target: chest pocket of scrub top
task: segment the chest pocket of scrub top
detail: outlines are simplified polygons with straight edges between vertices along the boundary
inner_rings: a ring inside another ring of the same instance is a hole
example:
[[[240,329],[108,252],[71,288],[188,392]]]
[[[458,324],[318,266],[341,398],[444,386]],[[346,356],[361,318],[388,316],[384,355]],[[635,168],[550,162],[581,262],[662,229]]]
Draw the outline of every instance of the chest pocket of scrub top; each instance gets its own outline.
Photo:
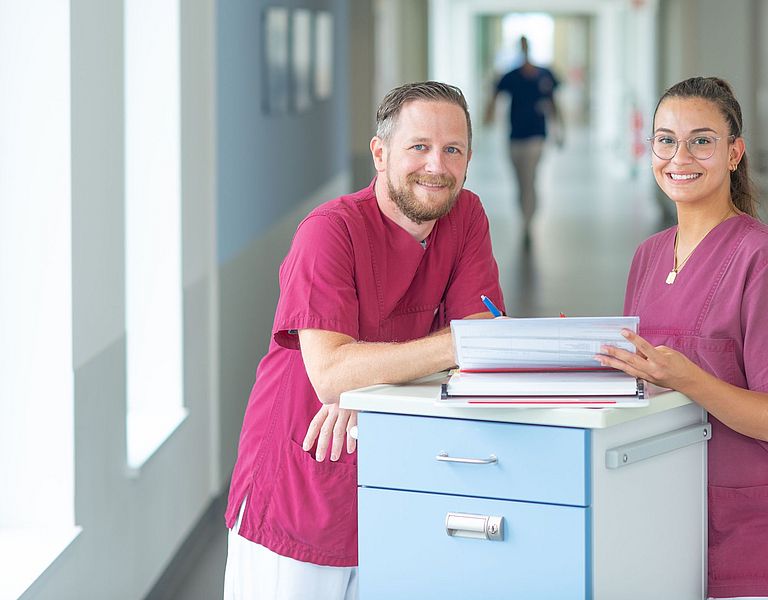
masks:
[[[402,342],[426,336],[431,332],[432,326],[441,309],[441,304],[429,304],[420,306],[402,307],[398,306],[387,319],[383,320],[381,327],[381,339],[385,341]]]
[[[699,336],[676,336],[665,344],[682,353],[704,370],[733,385],[744,388],[746,387],[746,381],[743,371],[736,358],[736,344],[734,340],[729,338],[711,338]]]

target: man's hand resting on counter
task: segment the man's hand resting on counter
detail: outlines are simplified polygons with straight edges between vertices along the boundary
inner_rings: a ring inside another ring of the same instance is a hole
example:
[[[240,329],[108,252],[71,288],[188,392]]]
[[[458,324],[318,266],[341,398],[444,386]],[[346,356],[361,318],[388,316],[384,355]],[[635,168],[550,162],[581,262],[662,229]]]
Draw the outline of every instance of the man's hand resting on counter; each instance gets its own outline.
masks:
[[[337,461],[341,455],[345,439],[347,453],[352,454],[356,449],[356,440],[349,433],[351,428],[357,426],[357,411],[340,408],[337,402],[328,404],[323,404],[310,423],[303,444],[303,449],[308,452],[317,440],[317,447],[315,457],[317,461],[322,462],[325,458],[330,445],[330,461]]]

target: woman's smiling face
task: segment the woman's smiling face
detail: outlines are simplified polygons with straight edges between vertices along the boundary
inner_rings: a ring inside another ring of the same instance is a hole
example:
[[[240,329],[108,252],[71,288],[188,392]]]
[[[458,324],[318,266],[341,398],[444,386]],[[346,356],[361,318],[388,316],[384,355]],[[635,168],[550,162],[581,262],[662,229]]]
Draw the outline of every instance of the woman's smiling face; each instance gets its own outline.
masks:
[[[652,167],[656,181],[664,193],[676,203],[682,203],[730,201],[730,166],[737,163],[742,154],[735,146],[725,119],[715,104],[705,99],[695,98],[669,97],[661,103],[656,113],[654,123],[654,137],[664,136],[664,141],[673,143],[678,140],[677,153],[670,159],[662,159],[652,153]],[[714,151],[708,159],[698,159],[691,155],[685,140],[700,144],[715,143]],[[711,138],[719,138],[716,142]]]

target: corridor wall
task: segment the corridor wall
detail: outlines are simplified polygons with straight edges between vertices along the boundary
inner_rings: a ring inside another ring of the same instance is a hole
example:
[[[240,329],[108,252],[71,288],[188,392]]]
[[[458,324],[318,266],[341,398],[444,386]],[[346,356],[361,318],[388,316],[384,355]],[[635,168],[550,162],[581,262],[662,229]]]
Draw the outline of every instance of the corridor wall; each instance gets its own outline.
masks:
[[[331,14],[333,21],[333,80],[330,98],[314,98],[310,108],[298,112],[290,103],[285,110],[271,111],[265,106],[265,44],[262,36],[266,6],[288,9],[306,8],[310,5],[293,0],[276,3],[263,0],[227,0],[216,5],[216,71],[217,257],[219,281],[220,414],[220,450],[221,484],[225,483],[232,471],[242,418],[259,359],[266,353],[278,294],[277,271],[299,222],[313,206],[350,191],[347,86],[347,0],[320,0],[310,3],[314,18],[319,10]]]

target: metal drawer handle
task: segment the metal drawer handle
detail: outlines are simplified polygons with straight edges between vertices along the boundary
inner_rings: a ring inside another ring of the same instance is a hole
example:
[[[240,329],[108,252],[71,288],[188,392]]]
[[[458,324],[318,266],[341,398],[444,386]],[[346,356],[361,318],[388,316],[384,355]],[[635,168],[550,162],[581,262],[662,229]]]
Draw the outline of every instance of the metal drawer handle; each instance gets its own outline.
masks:
[[[453,457],[449,456],[447,452],[442,451],[436,456],[436,460],[444,462],[450,462],[468,464],[493,464],[498,462],[498,459],[495,454],[492,454],[486,459]]]
[[[446,514],[445,525],[447,535],[454,537],[460,537],[476,539],[483,539],[491,541],[503,541],[503,517],[499,516],[479,515],[475,514],[455,513],[450,512]]]

